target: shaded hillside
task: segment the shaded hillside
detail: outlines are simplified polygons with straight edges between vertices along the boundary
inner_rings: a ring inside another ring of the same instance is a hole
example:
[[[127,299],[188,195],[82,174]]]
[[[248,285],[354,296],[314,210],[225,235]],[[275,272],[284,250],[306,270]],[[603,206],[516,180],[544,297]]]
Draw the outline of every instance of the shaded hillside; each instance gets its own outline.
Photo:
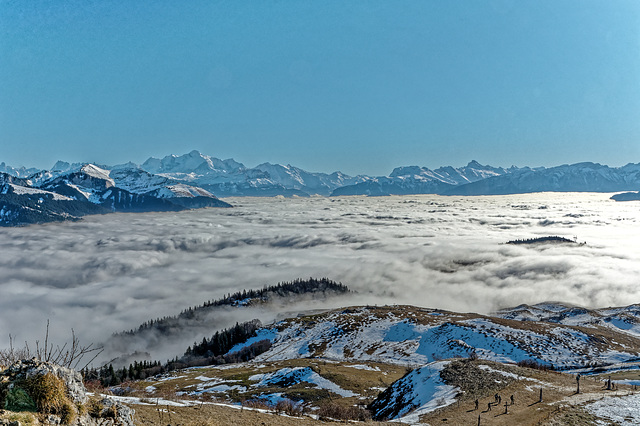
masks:
[[[114,334],[105,344],[107,350],[114,358],[136,352],[162,350],[166,354],[166,346],[171,345],[172,356],[182,353],[195,340],[199,341],[204,337],[210,337],[213,330],[231,327],[236,321],[237,314],[245,319],[260,318],[274,301],[284,301],[294,309],[296,303],[306,299],[319,300],[346,294],[350,292],[346,285],[324,278],[319,279],[309,278],[285,282],[257,289],[243,290],[216,300],[209,300],[198,306],[187,308],[177,315],[149,320],[134,329]],[[132,361],[126,358],[115,363],[126,365]]]
[[[0,187],[0,226],[20,226],[38,223],[55,222],[70,220],[76,220],[86,215],[110,213],[111,210],[103,206],[84,201],[72,201],[53,193],[45,191],[24,191],[20,192],[11,183]]]

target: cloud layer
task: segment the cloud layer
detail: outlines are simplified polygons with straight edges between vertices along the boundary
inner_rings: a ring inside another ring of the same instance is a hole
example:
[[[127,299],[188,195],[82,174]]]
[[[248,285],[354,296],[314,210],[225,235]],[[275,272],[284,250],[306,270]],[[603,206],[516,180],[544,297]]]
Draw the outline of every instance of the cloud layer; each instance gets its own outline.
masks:
[[[520,304],[553,300],[591,307],[632,304],[640,301],[640,210],[637,203],[614,203],[607,194],[530,194],[494,197],[463,197],[415,196],[372,198],[317,198],[303,199],[245,198],[228,200],[237,207],[230,209],[208,209],[174,213],[118,214],[90,217],[80,222],[0,229],[0,347],[8,347],[10,332],[18,341],[42,339],[46,320],[50,318],[55,339],[66,340],[72,327],[85,343],[102,341],[113,332],[132,328],[151,318],[177,314],[183,309],[240,290],[305,277],[329,277],[359,291],[352,300],[340,300],[342,304],[373,303],[383,304],[402,303],[462,311],[484,312]],[[558,235],[585,241],[587,245],[514,246],[502,244],[511,239]]]

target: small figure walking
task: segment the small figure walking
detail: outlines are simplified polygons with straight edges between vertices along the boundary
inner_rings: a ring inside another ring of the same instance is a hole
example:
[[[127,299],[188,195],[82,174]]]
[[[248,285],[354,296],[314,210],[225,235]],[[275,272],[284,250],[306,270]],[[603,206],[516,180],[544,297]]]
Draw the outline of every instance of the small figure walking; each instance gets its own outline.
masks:
[[[491,401],[490,403],[489,401],[487,411],[491,411],[492,405]]]
[[[577,385],[577,389],[576,393],[579,394],[580,392],[580,381],[581,375],[578,373],[576,377]]]
[[[513,393],[510,397],[510,401],[511,405],[512,405],[516,404],[514,402],[514,397]]]
[[[540,387],[539,399],[538,403],[539,402],[541,403],[543,399],[542,395],[543,393],[542,387],[541,389]]]
[[[477,398],[475,401],[475,410],[478,410],[479,406],[479,401]]]

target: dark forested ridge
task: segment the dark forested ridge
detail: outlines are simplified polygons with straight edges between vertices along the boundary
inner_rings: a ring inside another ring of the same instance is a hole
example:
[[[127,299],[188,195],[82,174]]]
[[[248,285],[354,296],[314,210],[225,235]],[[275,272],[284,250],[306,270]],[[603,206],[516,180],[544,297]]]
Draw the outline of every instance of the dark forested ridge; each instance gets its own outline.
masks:
[[[541,237],[526,239],[520,239],[508,241],[507,244],[519,245],[526,244],[554,243],[564,243],[577,244],[577,239],[569,239],[564,237],[556,236],[544,236],[546,237]]]
[[[195,321],[204,316],[212,307],[228,306],[232,307],[249,306],[264,303],[276,297],[288,297],[309,294],[324,294],[322,295],[349,293],[348,287],[340,283],[335,282],[327,278],[298,279],[290,282],[283,282],[276,285],[266,286],[258,290],[243,290],[219,299],[208,301],[199,306],[191,307],[183,311],[178,316],[169,316],[148,321],[142,324],[136,329],[121,332],[116,335],[132,335],[152,329],[161,333],[169,333],[175,328],[186,322]]]
[[[237,323],[232,327],[215,332],[209,339],[203,338],[201,342],[188,347],[183,355],[167,361],[164,364],[158,361],[135,361],[127,366],[115,370],[112,363],[97,369],[92,369],[83,371],[84,380],[93,380],[98,381],[104,386],[114,386],[129,380],[137,380],[179,369],[196,366],[228,364],[248,361],[270,349],[272,343],[267,339],[257,341],[243,347],[236,351],[228,353],[233,347],[244,342],[257,335],[257,331],[262,325],[259,320],[256,319],[242,323]]]

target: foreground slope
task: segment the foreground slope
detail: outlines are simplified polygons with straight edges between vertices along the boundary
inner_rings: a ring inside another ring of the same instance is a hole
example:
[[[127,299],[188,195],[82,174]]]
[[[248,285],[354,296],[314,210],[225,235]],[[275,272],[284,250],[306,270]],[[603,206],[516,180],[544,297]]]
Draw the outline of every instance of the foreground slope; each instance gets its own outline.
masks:
[[[618,370],[608,370],[605,365],[637,374],[640,341],[634,327],[639,312],[636,306],[591,310],[555,303],[546,303],[531,306],[523,305],[490,315],[451,312],[407,306],[354,307],[287,319],[264,328],[246,342],[234,346],[229,352],[238,351],[259,340],[270,340],[271,348],[250,362],[177,370],[165,375],[150,377],[125,391],[137,398],[168,397],[191,404],[215,403],[257,406],[274,416],[276,402],[287,400],[301,404],[312,414],[322,413],[336,404],[346,410],[366,406],[377,421],[391,420],[409,424],[476,424],[479,416],[483,424],[507,425],[566,424],[593,425],[620,419],[629,423],[640,422],[640,410],[627,408],[637,406],[632,383],[610,383],[607,379]],[[582,373],[578,394],[576,372]],[[567,372],[549,370],[556,367]]]
[[[432,363],[414,370],[387,388],[369,407],[375,419],[388,419],[410,424],[442,424],[465,425],[485,424],[492,425],[586,425],[607,424],[616,417],[623,416],[623,424],[637,424],[640,419],[640,410],[636,409],[624,411],[616,407],[638,402],[633,388],[627,384],[608,389],[606,381],[599,377],[580,376],[580,393],[575,375],[499,363],[483,360],[455,359]]]

